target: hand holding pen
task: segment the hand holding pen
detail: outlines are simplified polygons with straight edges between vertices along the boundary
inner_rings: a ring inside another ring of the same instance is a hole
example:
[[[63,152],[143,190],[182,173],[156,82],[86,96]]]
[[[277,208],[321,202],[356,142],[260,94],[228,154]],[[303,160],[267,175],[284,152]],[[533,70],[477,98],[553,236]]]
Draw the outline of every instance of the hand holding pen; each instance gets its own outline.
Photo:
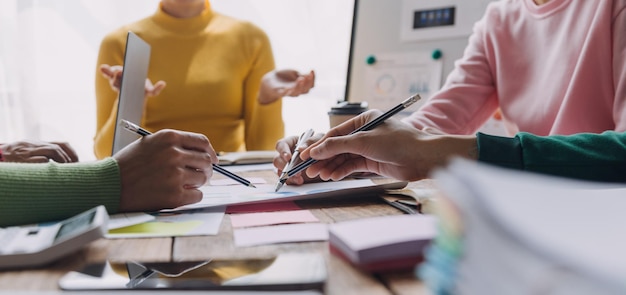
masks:
[[[213,164],[213,170],[221,174],[246,186],[257,188],[250,181],[229,171],[222,167],[216,164]],[[135,133],[142,136],[146,136],[151,134],[150,132],[139,126],[133,123],[126,120],[120,120],[120,124],[127,130]]]
[[[203,199],[203,193],[199,188],[206,184],[213,174],[212,164],[217,156],[206,136],[195,133],[176,130],[160,130],[154,134],[133,142],[121,149],[112,156],[117,164],[119,175],[113,174],[106,176],[115,179],[119,179],[121,186],[118,208],[120,212],[147,211],[155,211],[163,209],[170,209],[198,202]]]
[[[363,131],[368,131],[378,126],[386,120],[396,114],[410,106],[422,98],[417,94],[416,94],[406,99],[391,109],[349,133],[351,135]],[[308,160],[302,162],[291,169],[290,169],[286,175],[280,177],[279,182],[284,183],[286,182],[288,178],[293,176],[301,172],[318,161],[310,157]],[[340,127],[342,127],[345,125],[341,125],[332,130],[335,130]]]
[[[313,129],[309,129],[301,134],[296,143],[292,156],[290,160],[284,167],[280,176],[281,179],[285,177],[290,169],[292,169],[295,164],[299,159],[300,151],[306,147],[306,143],[308,139],[312,137],[314,133]],[[275,188],[276,193],[284,184],[284,182],[278,181]]]

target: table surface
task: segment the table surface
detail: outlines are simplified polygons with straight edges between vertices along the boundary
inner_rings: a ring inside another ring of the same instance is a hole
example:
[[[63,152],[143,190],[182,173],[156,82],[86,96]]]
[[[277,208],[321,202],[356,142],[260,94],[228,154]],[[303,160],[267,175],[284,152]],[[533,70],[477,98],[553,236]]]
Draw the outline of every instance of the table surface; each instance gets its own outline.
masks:
[[[57,281],[68,271],[77,269],[89,262],[101,262],[106,260],[123,261],[127,260],[142,261],[171,261],[200,260],[214,258],[245,258],[264,257],[281,253],[313,252],[322,254],[326,260],[329,276],[324,290],[324,294],[410,294],[415,295],[430,294],[422,282],[415,278],[412,271],[400,271],[381,274],[372,274],[358,270],[347,262],[329,252],[328,242],[309,242],[277,244],[238,248],[234,246],[230,217],[227,213],[222,221],[219,233],[214,236],[204,236],[165,238],[121,239],[101,239],[90,244],[81,250],[43,268],[17,271],[0,271],[0,284],[2,290],[41,291],[58,291]],[[400,211],[388,205],[375,195],[351,198],[304,200],[295,202],[301,207],[311,211],[322,223],[332,223],[367,217],[402,214]],[[245,177],[262,177],[271,183],[276,182],[277,176],[269,170],[238,173]],[[409,188],[433,188],[432,181],[425,180],[409,183]]]

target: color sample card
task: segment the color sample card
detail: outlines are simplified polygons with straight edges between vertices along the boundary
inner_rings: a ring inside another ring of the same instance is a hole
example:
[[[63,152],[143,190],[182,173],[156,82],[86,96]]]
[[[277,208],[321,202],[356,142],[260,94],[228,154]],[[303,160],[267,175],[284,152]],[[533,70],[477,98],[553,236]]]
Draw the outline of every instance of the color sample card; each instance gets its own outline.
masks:
[[[242,214],[234,214],[230,215],[232,227],[235,228],[249,227],[296,223],[307,223],[320,222],[309,210],[296,210],[294,211],[269,212]]]
[[[239,229],[235,229],[233,233],[234,240],[236,247],[242,247],[281,243],[300,242],[323,241],[328,240],[328,229],[327,224],[319,223],[308,223],[304,224],[294,224],[267,226]]]

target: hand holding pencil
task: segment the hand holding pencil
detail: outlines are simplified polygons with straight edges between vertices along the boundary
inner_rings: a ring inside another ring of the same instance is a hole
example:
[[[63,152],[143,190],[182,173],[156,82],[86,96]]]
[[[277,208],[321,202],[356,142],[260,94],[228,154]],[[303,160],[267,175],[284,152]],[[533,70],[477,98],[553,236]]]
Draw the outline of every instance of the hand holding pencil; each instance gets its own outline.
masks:
[[[411,105],[419,99],[419,94],[410,97],[395,107],[384,113],[377,110],[368,111],[330,130],[323,138],[302,151],[300,157],[309,159],[297,165],[288,173],[287,178],[305,170],[308,177],[319,177],[323,180],[339,180],[355,172],[371,172],[403,180],[417,167],[419,167],[419,163],[411,162],[413,149],[400,152],[396,152],[396,146],[405,146],[397,144],[404,141],[415,141],[406,146],[412,144],[418,147],[417,140],[422,132],[404,123],[389,118]]]
[[[108,165],[116,165],[119,172],[108,175],[103,181],[120,181],[121,191],[110,191],[102,193],[120,194],[118,212],[149,211],[155,211],[163,209],[170,209],[198,202],[203,199],[203,193],[199,190],[211,177],[213,172],[212,163],[217,162],[217,156],[206,136],[200,134],[175,130],[160,130],[160,131],[131,143],[113,155],[114,161],[103,161],[102,163]]]
[[[219,173],[237,182],[246,186],[256,188],[250,181],[229,171],[226,169],[216,164],[212,164],[213,169]],[[143,128],[131,122],[122,119],[119,123],[122,126],[127,130],[135,133],[142,136],[146,136],[151,134],[150,132]],[[213,151],[214,155],[216,153]],[[217,158],[217,155],[214,156]]]

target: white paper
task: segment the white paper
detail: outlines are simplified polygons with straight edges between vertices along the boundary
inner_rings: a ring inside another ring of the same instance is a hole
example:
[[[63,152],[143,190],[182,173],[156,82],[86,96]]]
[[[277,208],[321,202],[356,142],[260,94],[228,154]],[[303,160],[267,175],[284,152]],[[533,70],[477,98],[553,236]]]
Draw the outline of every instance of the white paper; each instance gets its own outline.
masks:
[[[296,242],[323,241],[328,240],[328,232],[327,225],[322,223],[309,223],[305,224],[297,224],[279,225],[239,229],[235,229],[233,233],[234,240],[237,247],[242,247],[281,243]]]
[[[626,200],[626,186],[622,184],[608,184],[573,180],[498,168],[457,159],[447,169],[437,171],[434,176],[442,190],[461,210],[459,216],[463,217],[464,227],[463,250],[464,256],[458,270],[460,282],[465,290],[477,290],[485,282],[515,282],[519,285],[524,285],[526,289],[518,289],[521,295],[526,291],[530,293],[550,281],[556,281],[549,286],[554,294],[600,294],[599,290],[625,290],[626,256],[622,254],[626,246],[626,236],[624,232]],[[493,291],[498,289],[496,284],[483,287]],[[507,275],[497,270],[511,267]],[[504,284],[500,290],[517,287]],[[585,288],[600,288],[592,292]]]
[[[201,208],[234,204],[240,204],[264,202],[277,201],[283,201],[331,196],[344,197],[340,194],[344,192],[347,198],[352,194],[356,194],[378,189],[382,190],[381,185],[375,184],[371,179],[360,179],[356,180],[346,180],[334,182],[327,182],[309,183],[298,186],[285,185],[279,192],[275,192],[275,184],[257,185],[257,189],[241,185],[236,186],[216,186],[208,185],[200,188],[204,195],[202,200],[197,203],[188,205],[174,209],[174,211],[197,208]],[[407,185],[402,182],[397,184],[401,186]]]

